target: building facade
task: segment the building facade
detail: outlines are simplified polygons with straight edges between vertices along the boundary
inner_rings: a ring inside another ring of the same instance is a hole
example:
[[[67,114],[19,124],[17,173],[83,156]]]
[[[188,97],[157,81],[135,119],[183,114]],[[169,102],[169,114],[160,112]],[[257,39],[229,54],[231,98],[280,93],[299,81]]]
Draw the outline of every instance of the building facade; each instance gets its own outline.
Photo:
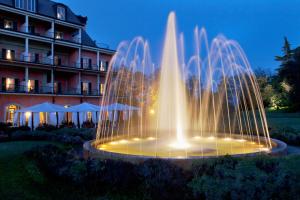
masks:
[[[105,77],[109,62],[115,52],[106,46],[97,44],[86,32],[87,18],[74,14],[68,6],[48,0],[0,0],[0,77],[1,81],[0,94],[0,122],[13,122],[14,115],[16,110],[41,103],[48,102],[66,106],[79,104],[83,102],[87,102],[95,104],[99,104],[104,88]]]

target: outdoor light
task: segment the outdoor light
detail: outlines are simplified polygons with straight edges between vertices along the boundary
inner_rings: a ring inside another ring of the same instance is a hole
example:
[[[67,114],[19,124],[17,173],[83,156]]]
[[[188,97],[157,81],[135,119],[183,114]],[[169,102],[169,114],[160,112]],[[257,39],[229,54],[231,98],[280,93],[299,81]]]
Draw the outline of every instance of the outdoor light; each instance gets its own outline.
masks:
[[[156,114],[155,113],[155,110],[154,109],[150,109],[149,113],[152,115]]]
[[[25,116],[27,119],[31,116],[31,112],[27,112],[26,111]]]

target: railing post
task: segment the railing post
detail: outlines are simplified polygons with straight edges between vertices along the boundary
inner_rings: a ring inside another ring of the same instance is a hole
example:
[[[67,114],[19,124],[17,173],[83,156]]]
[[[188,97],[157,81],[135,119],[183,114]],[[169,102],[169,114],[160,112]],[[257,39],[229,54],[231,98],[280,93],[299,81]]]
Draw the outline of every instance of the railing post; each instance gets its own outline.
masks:
[[[29,80],[29,70],[27,66],[25,69],[25,84],[24,88],[25,86],[25,91],[26,93],[29,92],[28,82]]]

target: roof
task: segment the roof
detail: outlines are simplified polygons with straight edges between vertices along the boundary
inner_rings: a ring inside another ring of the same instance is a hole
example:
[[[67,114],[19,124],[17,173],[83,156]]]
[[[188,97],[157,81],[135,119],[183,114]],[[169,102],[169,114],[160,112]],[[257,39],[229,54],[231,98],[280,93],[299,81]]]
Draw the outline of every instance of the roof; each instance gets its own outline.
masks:
[[[57,6],[59,5],[64,6],[66,9],[66,20],[64,20],[64,21],[75,24],[84,26],[87,22],[87,17],[83,17],[79,15],[74,14],[72,10],[67,6],[61,3],[59,3],[49,0],[36,0],[37,4],[37,7],[36,14],[38,14],[49,17],[54,18],[56,18],[56,14]],[[0,0],[0,3],[11,7],[14,7],[14,1],[16,0]]]
[[[56,14],[57,16],[57,6],[62,6],[66,8],[66,18],[65,22],[67,22],[78,25],[85,26],[87,23],[88,18],[80,15],[76,15],[69,7],[64,4],[56,2],[49,0],[36,0],[37,4],[37,8],[35,13],[44,16],[57,19]],[[87,32],[83,29],[81,39],[82,37],[82,43],[83,45],[92,47],[97,48],[105,49],[111,51],[112,54],[116,51],[109,49],[109,47],[104,47],[104,48],[97,45],[95,40],[92,39]],[[14,7],[14,1],[16,0],[0,0],[0,4],[6,5],[7,6]]]
[[[45,103],[39,104],[29,107],[16,111],[18,113],[24,113],[28,112],[32,113],[45,112],[67,112],[66,109],[62,106],[46,102]]]

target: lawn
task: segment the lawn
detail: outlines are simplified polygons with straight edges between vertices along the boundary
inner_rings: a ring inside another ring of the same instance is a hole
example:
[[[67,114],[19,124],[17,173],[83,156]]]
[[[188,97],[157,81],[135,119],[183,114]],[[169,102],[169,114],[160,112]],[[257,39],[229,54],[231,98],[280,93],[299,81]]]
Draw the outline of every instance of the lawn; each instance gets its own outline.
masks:
[[[277,112],[273,111],[275,112],[267,112],[267,118],[269,126],[270,127],[273,129],[280,129],[289,127],[300,131],[300,113],[291,113]]]
[[[78,188],[72,188],[72,186],[68,186],[58,181],[47,178],[40,172],[36,165],[32,162],[27,160],[23,154],[25,151],[29,150],[34,147],[44,145],[51,144],[55,144],[50,142],[10,142],[6,143],[0,143],[0,195],[1,199],[61,199],[83,199],[84,196],[88,196],[82,191],[78,191]]]

